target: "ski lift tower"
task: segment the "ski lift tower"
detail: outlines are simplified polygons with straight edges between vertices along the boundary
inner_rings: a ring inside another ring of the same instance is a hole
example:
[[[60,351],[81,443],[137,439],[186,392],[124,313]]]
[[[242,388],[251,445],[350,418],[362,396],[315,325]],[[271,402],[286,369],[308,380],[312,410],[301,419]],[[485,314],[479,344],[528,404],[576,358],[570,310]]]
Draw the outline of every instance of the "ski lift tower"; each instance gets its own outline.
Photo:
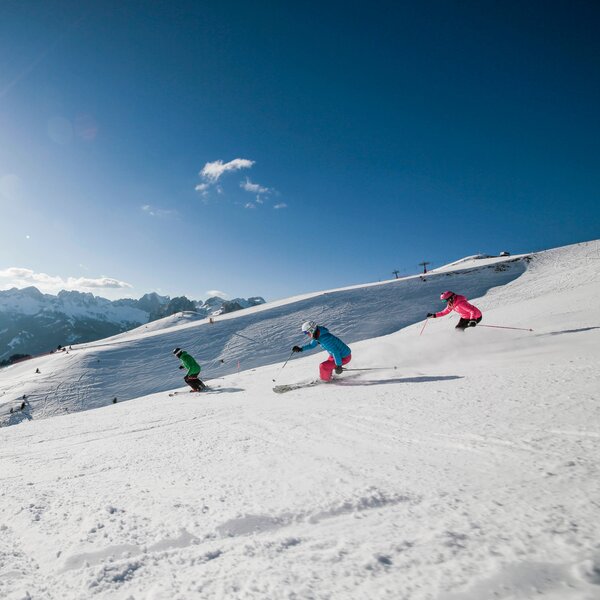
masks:
[[[397,279],[399,278],[399,270],[395,269],[397,270],[392,271],[392,272],[395,276],[396,280]]]
[[[431,264],[431,262],[429,261],[424,261],[418,264],[423,267],[423,274],[426,274],[427,272],[427,265]]]

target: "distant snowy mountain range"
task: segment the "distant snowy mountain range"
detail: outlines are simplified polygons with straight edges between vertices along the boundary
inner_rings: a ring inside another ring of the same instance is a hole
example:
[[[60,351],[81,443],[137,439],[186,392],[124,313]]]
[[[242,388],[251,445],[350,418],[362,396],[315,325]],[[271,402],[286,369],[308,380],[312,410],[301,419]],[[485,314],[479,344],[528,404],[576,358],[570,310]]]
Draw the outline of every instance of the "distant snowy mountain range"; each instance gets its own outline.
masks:
[[[265,303],[263,297],[240,298],[225,300],[219,297],[212,297],[204,301],[190,300],[184,296],[173,298],[152,293],[146,294],[139,299],[124,299],[113,301],[87,293],[64,290],[55,295],[41,293],[35,286],[21,289],[14,288],[0,292],[0,360],[5,360],[16,354],[36,354],[54,349],[59,345],[66,345],[93,341],[120,333],[158,319],[183,311],[192,311],[199,319],[232,312]]]

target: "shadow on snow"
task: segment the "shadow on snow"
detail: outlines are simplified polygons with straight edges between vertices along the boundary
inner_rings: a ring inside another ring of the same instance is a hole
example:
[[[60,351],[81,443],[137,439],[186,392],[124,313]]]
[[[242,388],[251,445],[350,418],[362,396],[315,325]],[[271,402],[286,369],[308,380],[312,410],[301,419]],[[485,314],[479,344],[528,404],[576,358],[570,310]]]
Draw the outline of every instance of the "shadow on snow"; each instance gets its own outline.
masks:
[[[463,376],[419,376],[417,377],[410,377],[389,379],[373,380],[357,380],[337,381],[337,385],[358,386],[367,386],[400,383],[425,383],[430,382],[454,380],[463,378]]]
[[[579,328],[580,329],[563,330],[559,331],[551,332],[544,334],[540,334],[543,335],[556,335],[569,334],[583,332],[598,329],[600,329],[600,326],[591,326],[593,327]]]

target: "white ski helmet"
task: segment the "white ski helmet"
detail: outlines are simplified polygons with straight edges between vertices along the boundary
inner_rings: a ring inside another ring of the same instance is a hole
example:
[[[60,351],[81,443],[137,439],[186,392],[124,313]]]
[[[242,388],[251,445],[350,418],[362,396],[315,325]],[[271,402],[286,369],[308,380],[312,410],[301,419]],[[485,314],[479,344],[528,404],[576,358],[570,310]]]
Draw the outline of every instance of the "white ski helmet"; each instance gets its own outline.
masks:
[[[313,335],[317,328],[318,327],[316,322],[314,321],[307,321],[302,324],[302,331],[307,334]]]

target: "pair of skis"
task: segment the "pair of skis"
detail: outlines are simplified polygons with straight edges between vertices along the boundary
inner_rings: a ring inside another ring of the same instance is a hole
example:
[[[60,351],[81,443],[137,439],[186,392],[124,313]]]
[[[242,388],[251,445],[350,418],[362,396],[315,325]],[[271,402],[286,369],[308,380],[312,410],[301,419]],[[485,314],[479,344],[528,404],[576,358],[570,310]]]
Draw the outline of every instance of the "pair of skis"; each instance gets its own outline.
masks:
[[[202,394],[207,393],[212,393],[220,391],[219,388],[206,386],[204,389],[198,390],[177,391],[169,393],[170,397],[178,395],[183,395],[191,393],[198,393]]]
[[[393,366],[391,367],[354,368],[344,368],[343,372],[352,371],[357,372],[340,379],[333,377],[330,381],[319,380],[315,380],[307,382],[302,382],[289,384],[277,385],[272,388],[275,393],[284,393],[295,390],[323,384],[328,384],[343,383],[343,381],[353,377],[358,377],[360,371],[389,370],[396,370],[398,366]]]
[[[277,385],[272,388],[275,393],[284,393],[295,390],[310,387],[316,386],[322,384],[331,383],[320,380],[313,380],[315,381],[304,382],[289,384]]]
[[[295,390],[322,385],[333,385],[338,384],[343,385],[346,380],[359,376],[359,373],[353,373],[342,378],[334,377],[330,381],[319,380],[321,379],[305,382],[301,382],[281,385],[277,385],[272,388],[275,393],[284,393]],[[354,370],[358,371],[364,369],[345,369],[348,370]]]

